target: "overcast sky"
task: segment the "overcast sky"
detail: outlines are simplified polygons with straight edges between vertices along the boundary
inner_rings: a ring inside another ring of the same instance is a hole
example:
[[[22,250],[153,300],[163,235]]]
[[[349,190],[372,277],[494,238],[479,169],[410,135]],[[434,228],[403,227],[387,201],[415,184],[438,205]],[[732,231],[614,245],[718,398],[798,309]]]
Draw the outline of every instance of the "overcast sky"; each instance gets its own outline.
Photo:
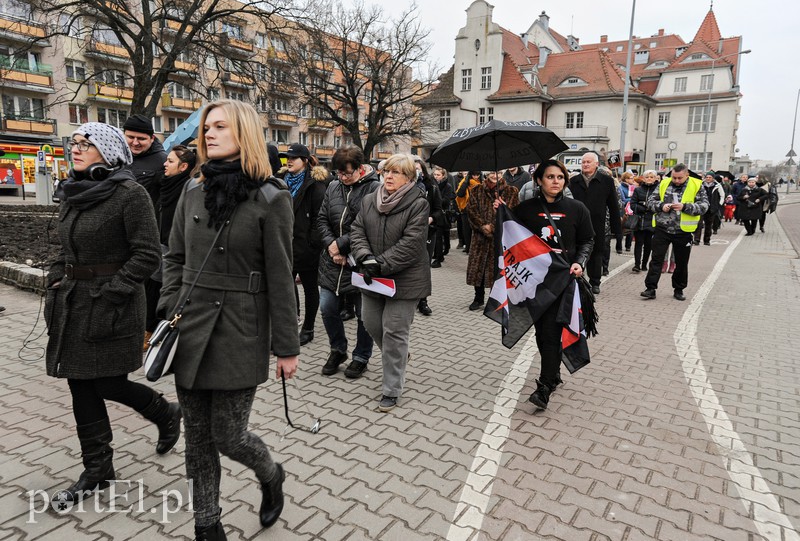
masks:
[[[743,96],[740,102],[742,108],[737,147],[740,155],[747,154],[753,159],[781,161],[791,146],[793,122],[800,81],[800,3],[796,0],[716,0],[713,7],[722,37],[743,36],[742,50],[752,49],[752,53],[741,57],[740,85]],[[632,0],[622,0],[600,3],[595,0],[495,0],[493,16],[494,22],[518,34],[526,30],[543,10],[550,16],[550,27],[565,36],[571,33],[583,43],[597,43],[601,34],[607,34],[610,41],[628,39]],[[687,42],[691,41],[709,9],[710,2],[702,0],[637,0],[633,35],[644,36],[656,34],[660,28],[680,36]],[[417,0],[422,24],[431,29],[432,55],[445,70],[453,63],[454,39],[459,29],[466,24],[466,9],[473,0]],[[364,0],[368,4],[377,4],[383,7],[387,15],[397,15],[409,4],[400,0]],[[800,133],[796,134],[795,150],[800,155]]]

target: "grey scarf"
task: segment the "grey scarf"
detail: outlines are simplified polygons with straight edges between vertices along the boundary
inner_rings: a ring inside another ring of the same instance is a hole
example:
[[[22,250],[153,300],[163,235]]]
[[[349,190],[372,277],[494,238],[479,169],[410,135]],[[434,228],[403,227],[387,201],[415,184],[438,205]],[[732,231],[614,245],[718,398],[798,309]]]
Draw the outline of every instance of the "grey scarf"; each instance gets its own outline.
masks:
[[[397,205],[407,192],[416,187],[416,182],[410,181],[400,187],[394,192],[390,194],[386,189],[385,185],[381,185],[376,191],[377,197],[377,205],[378,211],[382,214],[389,214]]]

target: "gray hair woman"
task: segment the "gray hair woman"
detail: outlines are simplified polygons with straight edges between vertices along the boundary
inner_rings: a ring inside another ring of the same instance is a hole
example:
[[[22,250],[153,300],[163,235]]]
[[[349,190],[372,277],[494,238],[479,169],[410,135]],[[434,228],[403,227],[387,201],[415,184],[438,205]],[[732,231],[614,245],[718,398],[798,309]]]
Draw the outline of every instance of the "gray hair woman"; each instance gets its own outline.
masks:
[[[364,273],[364,280],[369,284],[375,276],[393,279],[396,293],[390,297],[364,289],[362,299],[362,314],[364,325],[382,352],[383,364],[382,397],[379,406],[379,411],[388,412],[395,407],[403,389],[405,369],[407,364],[410,330],[418,300],[431,294],[430,266],[426,244],[428,229],[429,203],[421,190],[415,188],[416,170],[413,158],[405,154],[396,154],[387,159],[384,169],[384,184],[372,195],[364,198],[361,210],[352,226],[351,235],[352,254]]]
[[[109,125],[94,122],[83,125],[73,132],[69,145],[74,165],[67,180],[58,186],[61,203],[58,232],[62,246],[60,255],[50,268],[45,303],[45,315],[49,336],[46,358],[47,375],[66,379],[72,396],[72,405],[84,468],[78,480],[57,495],[66,501],[78,501],[115,479],[111,449],[112,432],[105,402],[111,400],[130,407],[158,426],[159,436],[156,452],[167,453],[179,439],[181,410],[149,387],[128,380],[128,374],[140,368],[142,363],[142,340],[145,324],[145,300],[144,281],[159,267],[160,249],[155,214],[148,194],[128,169],[133,158],[121,131]]]

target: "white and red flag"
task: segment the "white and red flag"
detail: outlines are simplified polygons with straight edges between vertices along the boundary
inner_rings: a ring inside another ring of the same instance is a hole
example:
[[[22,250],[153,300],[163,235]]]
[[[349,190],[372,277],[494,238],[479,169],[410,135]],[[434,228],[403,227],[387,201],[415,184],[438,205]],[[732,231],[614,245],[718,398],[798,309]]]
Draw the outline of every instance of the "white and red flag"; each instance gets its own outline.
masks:
[[[570,281],[569,264],[539,237],[517,222],[510,210],[504,204],[497,208],[497,221],[495,229],[495,249],[497,260],[496,279],[493,285],[483,314],[502,326],[502,344],[508,348],[512,348],[566,288]]]
[[[572,374],[590,362],[590,357],[585,326],[578,280],[574,278],[563,294],[556,321],[563,325],[561,338],[562,356],[562,362]]]

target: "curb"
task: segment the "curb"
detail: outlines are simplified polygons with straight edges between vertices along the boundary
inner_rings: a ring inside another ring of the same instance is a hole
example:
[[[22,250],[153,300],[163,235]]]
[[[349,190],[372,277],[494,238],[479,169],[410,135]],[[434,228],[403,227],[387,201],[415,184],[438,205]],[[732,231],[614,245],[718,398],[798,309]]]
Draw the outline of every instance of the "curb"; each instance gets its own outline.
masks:
[[[30,291],[43,295],[46,289],[46,281],[47,271],[26,265],[3,261],[0,261],[0,283],[4,283],[18,288],[19,289]]]

